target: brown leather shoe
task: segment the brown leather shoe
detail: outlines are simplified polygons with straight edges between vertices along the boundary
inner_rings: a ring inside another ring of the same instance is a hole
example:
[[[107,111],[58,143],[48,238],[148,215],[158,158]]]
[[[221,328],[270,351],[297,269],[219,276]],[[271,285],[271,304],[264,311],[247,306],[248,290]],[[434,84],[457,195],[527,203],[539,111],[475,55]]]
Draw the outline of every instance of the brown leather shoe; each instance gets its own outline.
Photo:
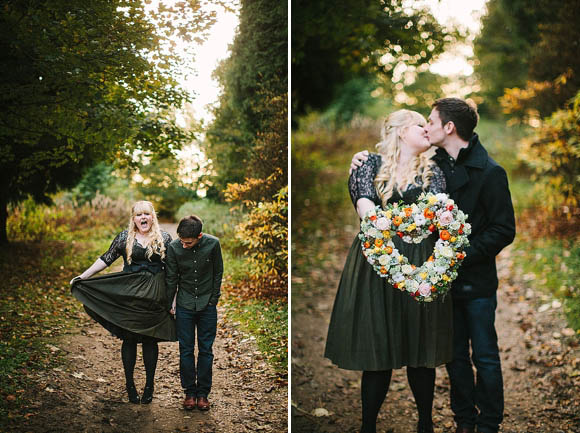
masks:
[[[196,408],[196,398],[192,396],[186,396],[186,397],[183,403],[183,406],[185,410],[192,410]]]
[[[475,431],[473,428],[463,427],[458,426],[456,432],[457,433],[475,433]]]
[[[207,398],[205,397],[198,397],[197,400],[197,408],[202,411],[206,411],[210,409],[210,404]]]

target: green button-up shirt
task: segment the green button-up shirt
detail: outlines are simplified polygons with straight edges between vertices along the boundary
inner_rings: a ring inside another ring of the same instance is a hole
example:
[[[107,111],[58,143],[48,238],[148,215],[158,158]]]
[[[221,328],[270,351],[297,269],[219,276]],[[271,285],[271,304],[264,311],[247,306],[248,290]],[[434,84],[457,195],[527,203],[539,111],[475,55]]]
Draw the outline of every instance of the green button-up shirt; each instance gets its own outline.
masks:
[[[217,305],[221,293],[220,289],[223,275],[223,262],[220,243],[217,237],[204,233],[199,243],[189,249],[184,248],[178,238],[169,244],[166,255],[166,282],[168,299],[171,304],[177,290],[177,306],[195,311],[200,311],[206,308],[208,304]]]

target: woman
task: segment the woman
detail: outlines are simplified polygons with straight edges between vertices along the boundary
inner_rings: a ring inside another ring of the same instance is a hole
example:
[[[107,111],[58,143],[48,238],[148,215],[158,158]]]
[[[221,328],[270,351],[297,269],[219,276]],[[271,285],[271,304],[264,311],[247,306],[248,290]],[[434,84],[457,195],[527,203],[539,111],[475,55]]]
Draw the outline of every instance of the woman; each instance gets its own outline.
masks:
[[[419,413],[418,432],[433,432],[432,407],[436,367],[452,360],[452,308],[450,296],[422,305],[406,293],[394,288],[385,279],[378,276],[362,254],[360,241],[357,235],[350,249],[338,288],[329,327],[325,356],[342,369],[363,370],[361,387],[362,405],[362,433],[375,432],[377,416],[388,390],[393,369],[406,366],[408,379]],[[441,170],[430,158],[430,145],[423,128],[426,122],[421,114],[408,110],[400,110],[391,114],[384,123],[381,142],[377,144],[378,154],[371,154],[366,162],[352,174],[349,180],[350,195],[360,218],[377,205],[384,206],[401,201],[412,204],[423,191],[437,193],[445,191],[445,179]],[[432,253],[437,237],[436,233],[419,244],[408,244],[396,237],[393,241],[399,251],[413,264],[419,267]]]
[[[172,239],[169,234],[160,230],[154,207],[149,201],[138,201],[133,206],[128,228],[117,235],[108,250],[80,275],[71,281],[73,295],[83,303],[88,314],[113,334],[122,340],[121,353],[125,376],[127,393],[130,402],[147,404],[151,402],[154,389],[154,379],[158,355],[158,341],[176,341],[175,325],[169,313],[169,304],[165,289],[164,261],[167,248]],[[141,398],[137,392],[133,377],[137,351],[137,343],[142,343],[143,358],[146,372],[146,384]],[[94,278],[88,278],[111,265],[119,256],[123,256],[124,264],[123,272],[110,274]]]

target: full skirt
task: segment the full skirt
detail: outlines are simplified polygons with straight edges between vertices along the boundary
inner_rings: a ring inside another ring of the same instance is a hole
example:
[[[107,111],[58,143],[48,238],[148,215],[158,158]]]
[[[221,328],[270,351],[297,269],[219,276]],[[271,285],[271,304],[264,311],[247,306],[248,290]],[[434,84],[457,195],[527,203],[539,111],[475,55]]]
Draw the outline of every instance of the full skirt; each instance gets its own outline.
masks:
[[[350,249],[339,285],[330,321],[325,352],[325,356],[342,369],[376,371],[400,368],[404,366],[433,368],[451,361],[453,353],[452,340],[452,302],[450,293],[430,303],[418,303],[407,293],[395,288],[378,275],[362,254],[361,243],[357,235]],[[436,237],[432,236],[419,244],[408,244],[397,238],[393,239],[398,250],[408,258],[411,263],[420,266],[432,253]]]
[[[75,280],[71,290],[73,295],[84,304],[87,313],[115,336],[122,339],[133,339],[139,342],[150,341],[177,341],[175,322],[169,313],[167,308],[168,304],[165,285],[165,275],[163,271],[154,274],[144,270],[139,272],[124,272],[112,273],[83,280]]]

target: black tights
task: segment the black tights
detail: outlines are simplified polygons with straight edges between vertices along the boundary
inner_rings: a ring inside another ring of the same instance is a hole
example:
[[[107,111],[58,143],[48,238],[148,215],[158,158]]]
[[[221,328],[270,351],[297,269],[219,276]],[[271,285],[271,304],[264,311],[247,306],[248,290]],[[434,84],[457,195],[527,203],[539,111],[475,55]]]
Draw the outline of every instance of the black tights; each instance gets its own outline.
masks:
[[[393,370],[386,370],[384,371],[364,371],[362,377],[361,389],[362,405],[362,421],[361,433],[376,433],[376,421],[380,408],[386,397],[389,387]],[[407,376],[412,392],[414,396],[419,414],[419,424],[425,427],[430,428],[432,424],[432,408],[434,391],[435,375],[435,369],[422,367],[418,368],[407,367]]]
[[[122,344],[121,353],[127,387],[134,386],[134,370],[136,362],[137,348],[137,343],[135,340],[125,339]],[[142,345],[143,360],[146,373],[146,387],[153,387],[154,383],[154,379],[158,356],[158,346],[157,342],[144,342]]]

